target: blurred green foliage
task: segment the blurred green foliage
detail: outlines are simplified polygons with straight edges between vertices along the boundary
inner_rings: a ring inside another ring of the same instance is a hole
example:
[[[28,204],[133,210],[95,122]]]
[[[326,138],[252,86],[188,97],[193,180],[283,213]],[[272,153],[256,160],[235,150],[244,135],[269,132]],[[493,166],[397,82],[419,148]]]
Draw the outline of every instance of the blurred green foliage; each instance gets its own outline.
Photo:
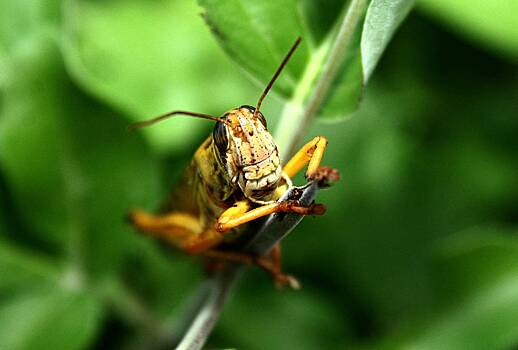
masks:
[[[360,110],[344,123],[315,123],[307,133],[308,138],[319,133],[330,138],[325,163],[341,170],[344,178],[333,188],[320,193],[319,201],[329,206],[325,217],[307,218],[284,242],[285,269],[299,277],[304,287],[301,291],[277,293],[263,272],[250,269],[232,296],[210,341],[211,346],[244,349],[506,349],[518,346],[518,118],[517,13],[511,0],[487,2],[422,0],[396,34],[369,81]],[[264,84],[254,84],[222,51],[199,15],[202,10],[192,1],[138,0],[85,1],[0,0],[0,340],[5,349],[151,348],[172,337],[179,314],[203,275],[199,261],[168,250],[133,232],[123,220],[130,207],[156,208],[211,127],[203,122],[179,118],[139,133],[126,133],[127,123],[173,109],[193,110],[217,115],[239,104],[254,104]],[[316,9],[313,2],[300,0],[304,10],[323,19],[311,22],[312,41],[319,42],[331,28],[327,19],[343,6],[338,2]],[[272,126],[277,124],[283,101],[271,94],[262,109]],[[259,50],[266,63],[257,65],[267,76],[279,59]],[[280,31],[273,43],[292,42],[292,36]]]
[[[419,3],[420,7],[428,13],[475,42],[506,55],[511,59],[516,59],[518,56],[518,27],[516,24],[516,14],[518,10],[518,2],[511,0],[499,0],[495,1],[475,0],[460,0],[456,1],[440,0],[421,0]]]

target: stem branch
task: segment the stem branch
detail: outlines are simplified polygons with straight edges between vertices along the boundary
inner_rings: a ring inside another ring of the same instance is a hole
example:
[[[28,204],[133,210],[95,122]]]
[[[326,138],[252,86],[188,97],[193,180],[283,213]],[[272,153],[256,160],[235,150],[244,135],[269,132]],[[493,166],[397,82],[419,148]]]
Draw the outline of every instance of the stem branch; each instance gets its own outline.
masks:
[[[232,266],[222,271],[212,279],[207,281],[208,285],[203,287],[208,289],[205,295],[205,301],[200,306],[190,326],[176,349],[177,350],[197,350],[202,348],[215,325],[218,319],[224,304],[233,285],[243,270],[243,266]]]
[[[306,95],[309,93],[310,84],[299,84],[306,91],[297,89],[294,95],[294,99],[287,104],[281,116],[280,123],[276,133],[276,140],[282,144],[282,157],[284,158],[292,154],[304,135],[304,133],[319,110],[342,64],[345,51],[348,47],[355,30],[364,13],[368,3],[368,0],[352,0],[347,10],[330,49],[319,77],[305,107],[302,105]],[[312,60],[301,82],[308,80],[312,81],[313,77],[306,76],[319,73],[312,64]],[[321,56],[322,52],[327,52],[328,43],[326,40],[315,56],[315,61],[319,63],[324,59]]]

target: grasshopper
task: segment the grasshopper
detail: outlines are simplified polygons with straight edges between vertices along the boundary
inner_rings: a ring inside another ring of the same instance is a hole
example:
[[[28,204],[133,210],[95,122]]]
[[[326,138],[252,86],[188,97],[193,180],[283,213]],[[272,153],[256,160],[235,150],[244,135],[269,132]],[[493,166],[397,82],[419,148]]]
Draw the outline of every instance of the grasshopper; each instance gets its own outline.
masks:
[[[220,117],[185,111],[175,111],[132,125],[138,128],[152,124],[175,115],[184,115],[206,119],[216,122],[212,133],[197,150],[180,183],[172,193],[167,210],[157,215],[134,209],[130,214],[130,221],[137,230],[162,239],[185,252],[223,261],[256,264],[271,273],[277,285],[287,284],[294,288],[299,288],[295,278],[282,272],[279,243],[266,257],[258,257],[224,248],[228,243],[247,232],[247,223],[276,212],[295,213],[302,215],[322,215],[326,208],[320,204],[302,206],[295,200],[277,201],[286,190],[292,186],[291,178],[308,165],[305,175],[307,180],[328,183],[339,179],[337,170],[319,166],[327,144],[326,137],[318,136],[304,146],[282,167],[276,143],[268,130],[266,120],[260,109],[262,102],[301,41],[298,37],[260,97],[255,107],[244,105],[230,110]]]

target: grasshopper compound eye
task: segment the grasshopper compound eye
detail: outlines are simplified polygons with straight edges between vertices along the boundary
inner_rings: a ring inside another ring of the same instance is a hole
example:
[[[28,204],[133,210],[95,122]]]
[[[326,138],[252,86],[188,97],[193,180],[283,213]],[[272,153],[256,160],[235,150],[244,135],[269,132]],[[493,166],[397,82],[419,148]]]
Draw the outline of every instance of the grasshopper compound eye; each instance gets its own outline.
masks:
[[[226,124],[219,122],[214,126],[213,133],[213,139],[221,157],[224,157],[228,146],[228,140]]]
[[[266,130],[267,128],[267,122],[264,116],[261,112],[258,112],[257,116],[260,121],[264,127]]]

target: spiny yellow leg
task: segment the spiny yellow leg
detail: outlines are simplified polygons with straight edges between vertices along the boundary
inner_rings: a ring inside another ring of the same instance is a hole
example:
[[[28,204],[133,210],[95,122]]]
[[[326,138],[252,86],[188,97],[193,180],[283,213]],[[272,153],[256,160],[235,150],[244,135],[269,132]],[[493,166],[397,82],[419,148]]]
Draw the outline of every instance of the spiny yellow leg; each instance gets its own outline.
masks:
[[[175,212],[159,216],[150,214],[140,210],[135,210],[130,215],[130,219],[135,228],[141,231],[163,239],[169,242],[190,254],[196,254],[229,262],[234,262],[257,265],[271,274],[279,287],[288,283],[292,288],[299,288],[299,284],[295,278],[291,276],[283,274],[280,265],[280,256],[274,256],[272,252],[272,258],[264,257],[256,257],[245,253],[226,251],[225,252],[212,249],[221,242],[223,235],[212,228],[203,230],[195,216],[188,214]],[[229,214],[235,215],[239,212],[246,211],[250,205],[242,201],[226,211]]]
[[[225,218],[231,219],[240,216],[245,213],[249,210],[251,205],[250,201],[246,200],[242,200],[237,202],[231,207],[226,210],[220,215],[220,219]]]
[[[162,215],[153,215],[140,210],[135,210],[130,215],[130,220],[135,228],[140,231],[162,239],[179,248],[191,254],[197,254],[213,247],[222,241],[222,234],[217,232],[212,228],[208,229],[204,229],[201,225],[198,217],[186,213],[174,212]]]
[[[235,210],[228,214],[226,213],[235,208],[233,207],[224,212],[218,219],[216,226],[216,230],[219,232],[225,232],[231,229],[246,223],[273,213],[280,212],[289,213],[287,212],[297,213],[301,215],[322,215],[325,211],[325,206],[318,204],[313,204],[308,207],[304,207],[299,205],[297,201],[290,201],[278,202],[264,205],[254,209],[247,211],[244,209],[249,207],[249,204],[245,205],[240,202],[236,203],[242,211]]]
[[[166,240],[175,245],[177,245],[186,238],[195,234],[200,234],[203,230],[200,224],[198,218],[186,213],[176,212],[160,215],[155,215],[147,213],[141,210],[135,210],[130,213],[129,218],[134,227],[140,231]]]
[[[328,142],[326,138],[322,136],[317,136],[301,148],[290,160],[283,168],[283,172],[290,177],[295,176],[305,165],[309,163],[306,173],[306,178],[312,181],[312,177],[316,174]]]

